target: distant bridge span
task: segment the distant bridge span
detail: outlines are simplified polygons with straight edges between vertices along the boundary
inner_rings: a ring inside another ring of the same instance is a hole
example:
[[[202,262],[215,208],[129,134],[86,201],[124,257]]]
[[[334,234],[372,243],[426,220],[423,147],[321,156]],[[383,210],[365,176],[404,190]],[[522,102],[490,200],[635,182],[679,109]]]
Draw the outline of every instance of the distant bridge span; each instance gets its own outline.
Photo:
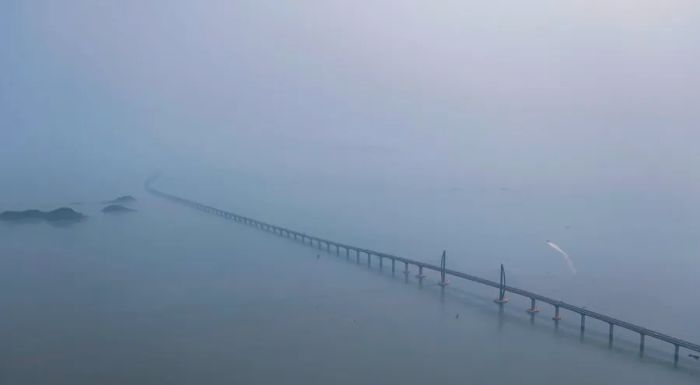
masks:
[[[678,364],[680,347],[700,354],[700,345],[600,313],[522,289],[506,285],[504,277],[498,282],[431,264],[372,250],[345,244],[313,236],[300,232],[267,223],[170,194],[155,189],[152,185],[156,177],[148,179],[144,188],[153,195],[208,213],[218,216],[290,239],[296,240],[306,244],[331,251],[333,247],[338,255],[342,249],[348,259],[353,253],[359,263],[360,255],[366,255],[368,264],[371,264],[372,257],[378,258],[381,266],[385,258],[391,262],[392,273],[398,263],[404,265],[404,273],[409,274],[409,266],[415,266],[418,270],[418,277],[422,280],[424,270],[431,270],[441,274],[441,284],[446,284],[446,275],[478,283],[498,289],[501,293],[496,302],[502,305],[508,301],[502,295],[506,292],[522,296],[530,299],[531,305],[527,311],[533,315],[539,311],[536,306],[538,301],[554,306],[554,314],[553,319],[557,322],[561,320],[560,309],[565,309],[580,315],[582,333],[585,329],[585,322],[587,317],[599,320],[609,325],[609,343],[613,342],[613,331],[615,326],[623,328],[639,334],[640,338],[639,346],[640,354],[644,354],[645,338],[648,337],[669,343],[674,347],[674,363]]]

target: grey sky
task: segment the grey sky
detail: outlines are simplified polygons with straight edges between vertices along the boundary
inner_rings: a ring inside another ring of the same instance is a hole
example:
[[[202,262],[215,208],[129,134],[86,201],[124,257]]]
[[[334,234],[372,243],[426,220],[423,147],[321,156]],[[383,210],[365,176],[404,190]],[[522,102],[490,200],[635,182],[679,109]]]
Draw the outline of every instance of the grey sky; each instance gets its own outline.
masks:
[[[423,178],[427,181],[470,180],[528,188],[617,189],[633,184],[698,193],[695,171],[700,162],[697,101],[700,82],[700,6],[697,1],[612,0],[503,2],[497,1],[306,1],[284,2],[244,1],[126,1],[102,2],[78,1],[4,1],[0,15],[0,123],[2,139],[2,179],[26,183],[41,174],[48,178],[78,180],[94,173],[95,169],[137,175],[159,167],[217,167],[271,174],[292,170],[301,174],[370,174],[378,178]]]

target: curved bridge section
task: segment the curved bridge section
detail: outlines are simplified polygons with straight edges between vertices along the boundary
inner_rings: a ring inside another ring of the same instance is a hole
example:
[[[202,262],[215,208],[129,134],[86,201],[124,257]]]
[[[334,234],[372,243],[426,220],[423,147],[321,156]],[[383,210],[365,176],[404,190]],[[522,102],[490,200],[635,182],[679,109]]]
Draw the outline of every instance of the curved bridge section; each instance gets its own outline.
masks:
[[[531,299],[531,307],[526,311],[533,316],[538,312],[537,301],[553,306],[554,313],[553,320],[557,322],[562,319],[559,310],[564,309],[579,315],[581,332],[585,330],[586,318],[590,318],[609,324],[609,343],[612,344],[614,328],[619,327],[639,334],[640,338],[639,348],[640,354],[644,353],[645,338],[648,337],[669,343],[674,347],[674,363],[678,363],[680,347],[700,354],[700,345],[646,328],[638,325],[526,290],[505,285],[505,272],[502,266],[500,283],[498,282],[446,268],[443,255],[443,263],[439,266],[390,254],[325,239],[271,224],[173,195],[155,189],[152,185],[157,177],[153,177],[146,182],[145,189],[151,194],[194,209],[211,214],[292,240],[298,241],[309,246],[332,251],[339,255],[343,252],[347,258],[355,257],[359,263],[361,257],[366,258],[367,264],[371,265],[373,259],[377,261],[382,267],[385,260],[391,263],[392,272],[394,272],[397,264],[403,265],[403,274],[410,274],[410,268],[417,269],[417,277],[423,280],[425,270],[433,271],[439,273],[441,278],[441,285],[447,285],[446,276],[474,282],[495,288],[499,290],[499,297],[494,301],[501,306],[508,302],[505,293],[509,293]]]

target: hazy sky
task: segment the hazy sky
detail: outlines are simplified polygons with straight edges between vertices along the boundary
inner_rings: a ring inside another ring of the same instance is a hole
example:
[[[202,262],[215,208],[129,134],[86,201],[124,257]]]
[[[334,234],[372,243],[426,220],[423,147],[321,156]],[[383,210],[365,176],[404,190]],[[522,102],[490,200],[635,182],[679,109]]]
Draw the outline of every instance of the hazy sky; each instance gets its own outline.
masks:
[[[480,1],[228,1],[3,1],[0,6],[0,178],[27,186],[44,177],[56,182],[95,177],[95,171],[138,177],[156,168],[219,168],[271,175],[279,173],[373,175],[377,178],[423,178],[427,181],[474,180],[517,187],[556,186],[572,189],[621,188],[632,185],[699,193],[697,177],[700,111],[697,107],[700,87],[700,4],[696,0]]]

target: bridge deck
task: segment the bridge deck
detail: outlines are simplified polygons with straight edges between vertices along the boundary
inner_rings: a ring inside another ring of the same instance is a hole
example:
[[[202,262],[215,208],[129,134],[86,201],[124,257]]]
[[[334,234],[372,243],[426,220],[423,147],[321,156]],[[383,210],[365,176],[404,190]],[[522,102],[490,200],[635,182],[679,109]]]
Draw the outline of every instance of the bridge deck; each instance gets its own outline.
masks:
[[[222,210],[193,201],[162,192],[155,189],[148,182],[145,187],[150,193],[194,208],[209,213],[266,230],[304,240],[308,239],[310,243],[316,242],[319,246],[325,244],[328,249],[332,246],[338,249],[344,249],[348,252],[363,253],[369,257],[373,255],[381,258],[385,258],[421,268],[438,272],[443,272],[440,266],[372,250],[344,244],[310,235],[270,224],[230,212]],[[501,283],[476,276],[445,268],[444,273],[450,276],[475,282],[492,287],[502,289],[508,292],[542,302],[577,313],[581,315],[599,320],[609,324],[624,328],[644,336],[648,336],[695,352],[700,352],[700,345],[633,324],[616,318],[522,289],[510,286],[501,287]],[[678,359],[676,351],[676,360]]]

